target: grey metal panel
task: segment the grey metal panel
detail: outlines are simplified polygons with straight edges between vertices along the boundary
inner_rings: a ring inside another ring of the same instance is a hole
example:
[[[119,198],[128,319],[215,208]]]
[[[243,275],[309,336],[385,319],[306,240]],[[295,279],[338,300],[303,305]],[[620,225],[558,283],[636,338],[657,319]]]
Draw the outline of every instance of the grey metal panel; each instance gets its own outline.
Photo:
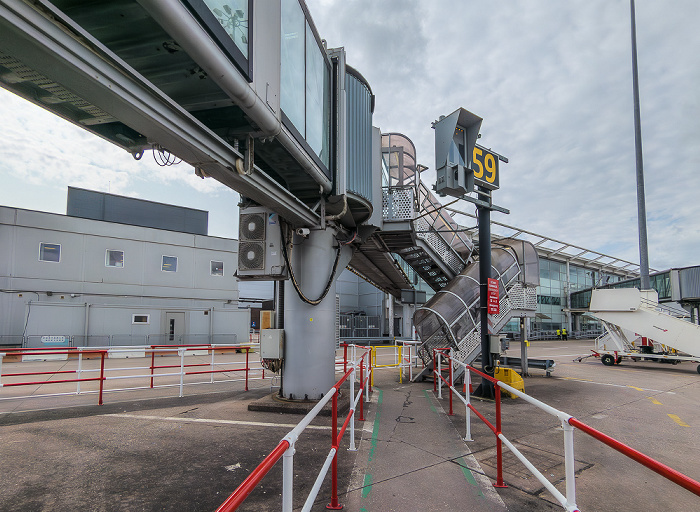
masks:
[[[199,210],[110,194],[71,187],[68,187],[67,215],[71,216],[166,230],[203,235],[208,235],[208,212]]]
[[[700,266],[694,266],[694,267],[679,269],[680,281],[680,300],[700,299]]]
[[[347,118],[347,190],[352,192],[370,201],[372,200],[372,94],[366,83],[353,74],[347,72],[346,77]]]

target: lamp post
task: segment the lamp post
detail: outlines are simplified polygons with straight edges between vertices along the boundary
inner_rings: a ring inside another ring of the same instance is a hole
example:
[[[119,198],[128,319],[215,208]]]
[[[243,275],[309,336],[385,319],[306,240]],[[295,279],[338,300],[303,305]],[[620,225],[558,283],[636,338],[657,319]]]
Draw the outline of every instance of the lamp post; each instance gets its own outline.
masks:
[[[638,219],[639,245],[640,257],[640,289],[645,290],[650,289],[648,254],[645,197],[642,149],[640,108],[638,78],[636,39],[635,8],[634,0],[630,0],[631,16],[632,65],[633,79],[634,111],[635,144],[636,156],[636,172]]]

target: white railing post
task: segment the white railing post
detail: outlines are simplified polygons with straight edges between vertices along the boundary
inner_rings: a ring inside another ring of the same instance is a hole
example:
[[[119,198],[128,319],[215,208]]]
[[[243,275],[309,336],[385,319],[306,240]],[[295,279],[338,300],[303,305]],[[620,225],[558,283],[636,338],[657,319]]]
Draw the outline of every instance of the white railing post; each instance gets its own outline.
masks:
[[[569,505],[575,506],[576,502],[575,471],[574,446],[574,427],[566,421],[562,419],[562,426],[564,431],[565,465],[566,491],[566,499]]]
[[[355,388],[356,368],[354,362],[352,368],[352,373],[349,379],[350,383],[350,393],[349,395],[350,399],[351,415],[350,426],[349,451],[356,451],[357,449],[355,443],[355,426],[354,428],[355,420]]]
[[[282,512],[292,512],[293,508],[292,502],[293,500],[293,458],[295,451],[295,443],[292,443],[283,454],[283,481],[282,504]]]
[[[183,398],[184,376],[184,357],[185,351],[184,349],[180,349],[179,348],[178,353],[180,356],[180,373],[179,396]]]
[[[80,381],[82,374],[82,352],[83,348],[81,346],[79,349],[78,347],[79,355],[78,364],[77,375],[78,379],[77,384],[77,389],[76,394],[80,394],[81,392],[81,379]]]
[[[210,343],[211,351],[211,359],[210,368],[211,366],[210,373],[210,383],[214,384],[214,380],[215,356],[215,350]]]
[[[442,400],[442,377],[441,379],[442,374],[441,369],[441,352],[437,351],[436,350],[436,355],[438,366],[437,370],[437,374],[434,378],[438,379],[438,398]]]
[[[466,432],[465,441],[473,441],[471,434],[471,411],[469,407],[470,403],[471,393],[471,373],[468,368],[465,367],[464,370],[465,374],[466,392],[466,403],[465,401],[466,412],[465,416],[466,420]]]

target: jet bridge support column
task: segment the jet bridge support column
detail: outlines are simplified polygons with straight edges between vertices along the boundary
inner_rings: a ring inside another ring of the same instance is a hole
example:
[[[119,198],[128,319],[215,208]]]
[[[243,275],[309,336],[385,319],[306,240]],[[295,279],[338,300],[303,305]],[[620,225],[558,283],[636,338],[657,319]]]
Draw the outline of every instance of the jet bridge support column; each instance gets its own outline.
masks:
[[[300,297],[292,282],[287,282],[284,287],[284,307],[285,329],[284,360],[282,375],[281,395],[287,399],[301,399],[318,400],[335,384],[335,353],[336,279],[349,262],[352,252],[349,246],[342,247],[335,274],[331,278],[338,245],[334,229],[312,230],[307,239],[294,234],[294,245],[289,255],[290,261],[298,287],[305,297],[313,301],[319,298],[330,283],[330,288],[324,298],[316,305],[310,304]]]

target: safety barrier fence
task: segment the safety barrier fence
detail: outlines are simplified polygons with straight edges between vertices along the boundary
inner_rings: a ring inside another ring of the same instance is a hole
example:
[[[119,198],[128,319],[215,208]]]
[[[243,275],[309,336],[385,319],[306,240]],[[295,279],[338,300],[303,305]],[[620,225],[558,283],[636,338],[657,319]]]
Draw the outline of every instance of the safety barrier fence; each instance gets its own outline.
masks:
[[[495,435],[497,440],[497,478],[496,487],[505,487],[502,474],[502,442],[545,487],[566,511],[579,512],[576,502],[574,443],[574,429],[576,428],[693,493],[700,496],[700,482],[697,481],[587,425],[568,414],[552,407],[452,357],[452,349],[434,349],[434,362],[439,352],[441,357],[437,357],[437,364],[433,372],[435,376],[434,385],[437,389],[438,397],[442,398],[442,382],[449,387],[449,414],[453,416],[452,395],[456,394],[466,406],[466,432],[465,441],[471,441],[470,411],[485,423]],[[501,388],[533,405],[560,420],[564,433],[565,485],[565,496],[505,437],[501,430]],[[475,373],[485,380],[493,383],[495,392],[496,415],[495,426],[471,405],[470,393],[466,392],[464,397],[454,386],[453,377],[453,368],[455,364],[465,367],[465,390],[471,388],[471,372]],[[443,358],[447,361],[449,368],[449,381],[443,376],[442,365]]]
[[[205,345],[161,346],[155,345],[148,347],[139,347],[139,352],[150,356],[150,365],[107,367],[105,363],[109,355],[122,358],[134,353],[134,347],[101,349],[90,349],[76,348],[45,350],[17,349],[4,349],[0,356],[0,388],[65,384],[76,383],[76,391],[65,391],[48,394],[15,395],[0,397],[0,401],[5,400],[87,394],[98,394],[98,405],[103,405],[103,395],[107,393],[173,387],[179,387],[179,397],[184,396],[184,386],[242,381],[247,392],[250,380],[261,380],[265,378],[265,368],[251,368],[249,354],[251,347],[247,345]],[[57,356],[65,356],[64,359],[77,359],[77,367],[66,369],[47,368],[35,371],[3,373],[2,359],[6,356],[14,356],[20,361],[27,355],[34,360],[46,357],[50,359]],[[106,381],[147,381],[147,385],[105,388]],[[245,352],[244,361],[222,360],[216,358],[237,352]],[[180,359],[176,365],[167,360],[163,363],[156,363],[156,356],[175,356]],[[99,382],[99,390],[84,390],[81,385],[90,382]],[[208,358],[208,362],[192,362],[191,354]],[[206,376],[210,377],[206,381],[185,379],[189,376]],[[99,357],[100,361],[99,368],[88,361]],[[52,379],[56,375],[74,377],[70,378]],[[28,379],[44,375],[44,380]],[[226,378],[214,378],[219,374]]]
[[[372,371],[369,362],[371,351],[368,347],[361,347],[354,345],[345,345],[344,350],[345,367],[351,367],[345,370],[342,376],[307,415],[288,433],[258,466],[220,506],[216,512],[231,512],[236,510],[276,463],[283,458],[282,491],[282,512],[292,512],[294,475],[293,458],[295,451],[295,444],[303,431],[318,414],[328,402],[332,400],[331,448],[308,496],[301,510],[305,512],[310,511],[317,497],[329,469],[331,469],[331,499],[326,509],[339,510],[343,508],[338,499],[337,464],[339,445],[349,426],[349,451],[356,451],[354,425],[356,408],[359,402],[360,410],[360,421],[364,421],[362,401],[369,401],[369,384]],[[338,432],[338,409],[337,400],[340,387],[349,380],[350,410]],[[355,395],[355,381],[359,370],[359,391]],[[347,359],[348,350],[352,355],[351,359]],[[356,358],[358,349],[362,353]]]

